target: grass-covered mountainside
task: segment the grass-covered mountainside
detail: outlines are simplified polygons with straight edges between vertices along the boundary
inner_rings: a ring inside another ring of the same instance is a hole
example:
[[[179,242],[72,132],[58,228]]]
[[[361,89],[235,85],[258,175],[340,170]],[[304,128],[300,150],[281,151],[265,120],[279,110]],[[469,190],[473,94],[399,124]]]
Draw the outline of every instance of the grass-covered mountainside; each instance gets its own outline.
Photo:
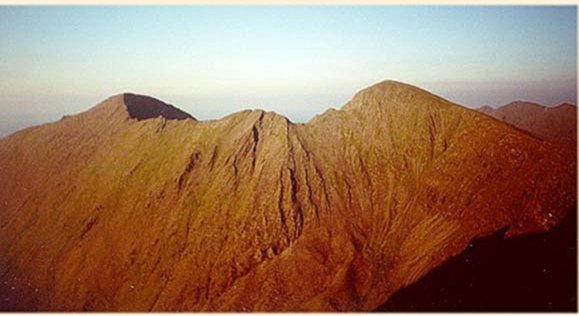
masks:
[[[361,91],[340,110],[329,110],[305,124],[294,124],[278,114],[256,110],[236,113],[219,120],[199,121],[173,107],[152,98],[128,94],[111,97],[86,112],[49,124],[26,129],[0,140],[0,306],[2,310],[89,311],[370,311],[381,305],[397,290],[418,280],[429,271],[463,250],[474,237],[486,236],[507,227],[506,236],[549,230],[576,204],[576,152],[478,112],[459,106],[418,88],[388,80]]]

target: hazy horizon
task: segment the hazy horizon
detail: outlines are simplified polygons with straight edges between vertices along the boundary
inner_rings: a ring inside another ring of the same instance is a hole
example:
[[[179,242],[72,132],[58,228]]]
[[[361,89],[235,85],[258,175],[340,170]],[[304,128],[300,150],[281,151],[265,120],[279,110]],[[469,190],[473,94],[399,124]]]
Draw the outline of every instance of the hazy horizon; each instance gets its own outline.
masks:
[[[175,105],[199,119],[216,119],[247,108],[258,108],[279,113],[296,122],[304,122],[329,108],[339,108],[361,89],[387,79],[409,83],[467,107],[498,106],[521,100],[552,106],[567,102],[577,104],[576,6],[236,6],[126,7],[15,7],[0,7],[0,98],[3,116],[0,122],[0,137],[28,126],[59,119],[63,115],[81,112],[114,94],[130,92],[148,95]]]

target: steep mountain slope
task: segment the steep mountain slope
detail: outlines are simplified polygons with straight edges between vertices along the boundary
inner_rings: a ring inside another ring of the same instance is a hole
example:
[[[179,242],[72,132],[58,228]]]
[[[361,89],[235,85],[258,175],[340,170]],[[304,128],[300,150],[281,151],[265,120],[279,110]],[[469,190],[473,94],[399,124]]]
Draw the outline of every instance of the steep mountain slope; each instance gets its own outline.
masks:
[[[555,142],[570,142],[576,144],[577,128],[577,107],[573,105],[565,103],[554,107],[546,107],[535,103],[516,101],[495,109],[486,105],[477,110],[481,112],[490,115],[510,124],[531,132],[547,140]]]
[[[489,236],[473,240],[462,254],[450,259],[413,284],[396,292],[376,311],[389,312],[541,312],[577,312],[577,213],[573,210],[558,225],[547,232],[522,235],[506,239],[502,237],[503,230],[498,231]]]
[[[164,103],[139,96],[122,95],[111,98],[84,113],[54,123],[27,129],[0,140],[0,290],[3,310],[184,311],[332,311],[373,310],[396,291],[463,250],[471,239],[507,227],[509,236],[550,229],[576,204],[576,153],[406,84],[388,81],[363,90],[339,111],[331,110],[304,124],[294,124],[273,112],[243,111],[215,121],[197,121],[175,109],[168,115]],[[145,102],[148,110],[138,109]]]

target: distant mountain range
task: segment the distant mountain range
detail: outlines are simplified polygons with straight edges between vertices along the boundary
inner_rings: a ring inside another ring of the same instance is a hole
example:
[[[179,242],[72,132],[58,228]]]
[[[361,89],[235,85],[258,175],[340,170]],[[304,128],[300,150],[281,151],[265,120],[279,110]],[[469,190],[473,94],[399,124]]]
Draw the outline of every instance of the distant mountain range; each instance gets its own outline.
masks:
[[[535,103],[516,101],[495,109],[489,106],[484,106],[477,109],[479,111],[497,118],[503,121],[535,134],[547,140],[555,142],[576,142],[577,136],[577,106],[566,103],[561,104],[555,107],[547,107]]]
[[[279,114],[259,110],[238,112],[219,120],[197,121],[189,114],[153,98],[130,94],[115,95],[85,112],[59,121],[25,129],[0,140],[0,306],[2,310],[52,311],[373,311],[401,288],[410,285],[453,256],[462,253],[472,239],[504,230],[507,237],[549,230],[576,208],[576,191],[576,107],[566,105],[549,109],[511,105],[495,110],[484,108],[480,112],[457,105],[419,88],[394,81],[385,81],[358,92],[342,109],[326,111],[305,124],[295,124]]]

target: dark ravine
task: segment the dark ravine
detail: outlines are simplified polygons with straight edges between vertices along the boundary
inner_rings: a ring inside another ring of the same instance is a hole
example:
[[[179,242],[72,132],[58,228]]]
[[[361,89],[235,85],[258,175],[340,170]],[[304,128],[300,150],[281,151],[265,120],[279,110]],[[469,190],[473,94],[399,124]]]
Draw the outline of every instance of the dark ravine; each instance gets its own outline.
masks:
[[[436,268],[416,283],[398,291],[384,304],[378,308],[376,312],[549,312],[577,312],[577,210],[572,210],[558,226],[547,232],[504,239],[505,229],[498,231],[490,236],[476,239],[471,242],[465,251]]]

